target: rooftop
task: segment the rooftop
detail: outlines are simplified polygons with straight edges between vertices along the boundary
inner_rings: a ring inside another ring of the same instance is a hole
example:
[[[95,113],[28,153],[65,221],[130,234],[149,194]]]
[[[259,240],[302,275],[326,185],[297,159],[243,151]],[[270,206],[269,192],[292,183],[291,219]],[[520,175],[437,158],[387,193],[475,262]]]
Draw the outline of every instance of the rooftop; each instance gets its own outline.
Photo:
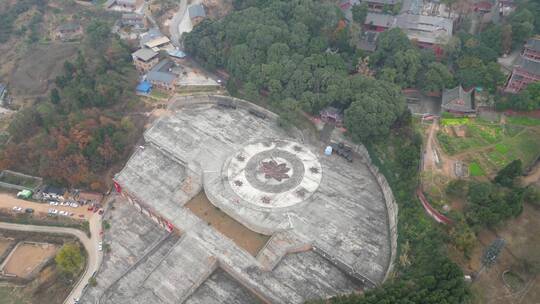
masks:
[[[190,18],[202,17],[206,17],[206,14],[204,6],[201,4],[193,4],[189,6],[188,10]]]
[[[540,36],[535,36],[537,37],[530,38],[527,42],[524,47],[528,49],[535,50],[533,51],[540,52]]]
[[[182,233],[180,240],[173,244],[167,256],[158,264],[133,270],[144,274],[144,281],[129,273],[118,282],[122,289],[108,294],[106,303],[121,303],[126,297],[133,303],[223,303],[224,299],[230,299],[230,303],[252,303],[253,295],[269,303],[301,303],[312,298],[323,298],[356,290],[382,282],[390,263],[390,241],[389,222],[384,198],[376,178],[362,161],[348,163],[339,156],[323,156],[323,146],[303,142],[298,132],[287,133],[277,126],[277,115],[234,98],[235,108],[218,106],[218,102],[231,99],[218,96],[178,97],[169,109],[172,115],[158,119],[145,133],[144,149],[138,149],[115,179],[129,195],[158,216],[165,218]],[[254,256],[184,206],[202,190],[213,205],[252,231],[270,236],[268,243]],[[259,118],[252,114],[253,110],[264,113],[267,118]]]
[[[472,95],[473,89],[466,91],[460,86],[450,89],[444,89],[442,97],[442,108],[447,111],[466,112],[474,112],[475,110],[474,101]]]
[[[141,48],[132,54],[133,57],[146,62],[158,56],[158,53],[150,49],[146,48]]]
[[[144,44],[149,48],[159,47],[160,46],[166,44],[170,42],[170,40],[169,38],[165,36],[161,36],[161,37],[156,38],[149,41]]]
[[[178,76],[170,71],[173,66],[174,66],[174,62],[167,59],[161,61],[152,68],[148,73],[146,79],[149,81],[155,81],[164,83],[171,84],[176,80],[177,77]]]

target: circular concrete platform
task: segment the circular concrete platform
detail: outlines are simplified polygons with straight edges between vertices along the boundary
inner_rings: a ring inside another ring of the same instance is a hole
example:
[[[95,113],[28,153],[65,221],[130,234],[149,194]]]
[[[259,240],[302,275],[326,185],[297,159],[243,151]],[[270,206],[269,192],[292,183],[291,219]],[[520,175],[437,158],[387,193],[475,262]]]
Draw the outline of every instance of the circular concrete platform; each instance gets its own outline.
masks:
[[[321,181],[322,169],[316,155],[300,144],[292,141],[273,139],[267,139],[247,145],[233,154],[223,172],[234,192],[243,200],[255,206],[269,209],[291,207],[304,201],[316,191]]]

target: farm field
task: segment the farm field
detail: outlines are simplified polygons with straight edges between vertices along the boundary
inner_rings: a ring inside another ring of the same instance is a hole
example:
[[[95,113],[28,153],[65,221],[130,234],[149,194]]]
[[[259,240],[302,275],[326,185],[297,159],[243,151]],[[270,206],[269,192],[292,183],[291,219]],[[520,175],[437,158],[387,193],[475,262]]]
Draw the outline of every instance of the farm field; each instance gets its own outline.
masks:
[[[437,136],[438,143],[444,153],[468,164],[470,177],[491,176],[515,159],[521,159],[525,168],[533,164],[540,154],[540,119],[521,117],[507,117],[505,123],[495,123],[473,118],[442,118],[441,126]]]

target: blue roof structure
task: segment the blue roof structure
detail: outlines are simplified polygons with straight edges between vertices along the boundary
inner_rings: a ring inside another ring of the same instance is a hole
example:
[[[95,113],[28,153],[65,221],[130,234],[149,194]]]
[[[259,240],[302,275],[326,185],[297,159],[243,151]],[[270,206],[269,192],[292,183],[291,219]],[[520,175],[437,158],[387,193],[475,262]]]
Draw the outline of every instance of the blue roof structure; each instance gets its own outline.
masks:
[[[136,91],[140,93],[144,93],[146,94],[150,93],[150,92],[152,88],[152,84],[147,81],[143,81],[136,87]]]
[[[176,50],[169,50],[167,51],[170,56],[173,57],[182,59],[186,57],[186,55],[183,51],[174,49]]]

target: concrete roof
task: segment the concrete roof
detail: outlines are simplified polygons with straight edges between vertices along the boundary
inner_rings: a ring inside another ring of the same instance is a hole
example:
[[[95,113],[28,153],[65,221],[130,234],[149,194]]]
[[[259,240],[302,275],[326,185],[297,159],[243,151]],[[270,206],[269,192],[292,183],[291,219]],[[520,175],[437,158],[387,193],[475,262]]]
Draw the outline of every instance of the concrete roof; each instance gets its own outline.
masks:
[[[157,47],[170,42],[170,40],[168,37],[164,36],[162,36],[149,41],[144,44],[149,48],[152,48]]]
[[[323,145],[306,143],[298,132],[287,133],[277,126],[277,116],[267,111],[265,120],[249,113],[255,106],[239,101],[236,109],[224,108],[216,104],[222,97],[206,96],[177,99],[169,109],[173,113],[156,121],[144,134],[146,145],[135,153],[115,179],[126,191],[154,213],[165,218],[182,232],[182,237],[167,250],[167,254],[156,267],[145,263],[118,282],[118,287],[107,296],[107,303],[123,303],[121,299],[130,299],[130,303],[223,303],[223,299],[231,299],[229,303],[248,303],[241,300],[244,291],[229,287],[239,284],[266,301],[272,303],[301,303],[312,298],[324,298],[381,283],[390,264],[390,241],[387,212],[382,192],[375,178],[362,162],[349,163],[339,156],[323,156]],[[255,257],[182,206],[202,189],[214,205],[251,230],[273,236]],[[271,168],[291,175],[280,181],[260,173],[260,164],[271,158],[285,166]],[[233,182],[240,176],[241,159],[245,160],[244,192]],[[236,282],[219,275],[219,269],[225,270]],[[271,199],[267,203],[261,203],[261,196],[265,191]],[[294,202],[289,201],[294,193],[299,193]]]
[[[158,53],[148,48],[141,48],[132,54],[132,56],[139,59],[143,61],[148,61],[158,56]]]
[[[190,18],[202,17],[206,17],[206,14],[204,6],[201,4],[193,4],[188,7],[188,10]]]

